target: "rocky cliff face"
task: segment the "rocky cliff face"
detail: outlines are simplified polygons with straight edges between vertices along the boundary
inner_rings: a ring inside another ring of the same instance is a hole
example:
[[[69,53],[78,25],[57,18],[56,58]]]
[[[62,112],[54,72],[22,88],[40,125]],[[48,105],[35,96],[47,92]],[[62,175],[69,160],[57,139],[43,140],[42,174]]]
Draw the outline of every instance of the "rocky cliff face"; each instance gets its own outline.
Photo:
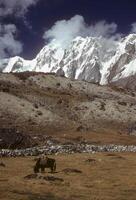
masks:
[[[24,58],[17,57],[1,60],[0,68],[2,72],[21,72],[25,71],[46,72],[56,72],[61,69],[61,73],[65,74],[65,76],[74,79],[84,80],[95,83],[98,83],[102,85],[107,84],[115,84],[120,86],[120,83],[125,80],[128,88],[131,88],[130,82],[132,76],[135,77],[136,73],[136,34],[131,34],[119,41],[114,41],[110,39],[91,37],[84,38],[80,37],[75,38],[69,45],[65,50],[59,44],[54,41],[50,44],[44,47],[36,57],[35,59],[29,61],[22,59]],[[134,86],[133,89],[136,89]]]

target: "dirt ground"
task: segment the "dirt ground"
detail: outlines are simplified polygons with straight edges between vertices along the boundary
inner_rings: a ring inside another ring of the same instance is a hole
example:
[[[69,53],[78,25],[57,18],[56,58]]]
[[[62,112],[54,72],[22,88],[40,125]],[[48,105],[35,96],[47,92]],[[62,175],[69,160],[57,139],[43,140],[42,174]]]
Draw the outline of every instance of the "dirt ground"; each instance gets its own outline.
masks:
[[[39,173],[36,178],[31,178],[31,173],[33,175],[33,167],[35,163],[35,157],[19,158],[2,158],[1,160],[6,166],[4,167],[0,166],[0,200],[136,200],[136,153],[97,153],[95,154],[84,154],[62,155],[50,156],[56,159],[57,164],[57,168],[56,173],[51,174],[48,168],[45,173]],[[53,177],[58,178],[57,180],[51,181],[44,179],[47,177]],[[23,178],[27,176],[30,178]],[[75,172],[71,171],[75,169]]]
[[[106,145],[110,144],[123,145],[136,145],[136,136],[132,135],[124,134],[118,133],[120,132],[113,131],[107,128],[107,130],[96,132],[93,131],[89,132],[71,132],[73,131],[65,132],[61,132],[53,134],[51,136],[58,141],[63,144],[63,143],[72,142],[78,143],[81,142],[86,141],[91,144],[98,145]]]

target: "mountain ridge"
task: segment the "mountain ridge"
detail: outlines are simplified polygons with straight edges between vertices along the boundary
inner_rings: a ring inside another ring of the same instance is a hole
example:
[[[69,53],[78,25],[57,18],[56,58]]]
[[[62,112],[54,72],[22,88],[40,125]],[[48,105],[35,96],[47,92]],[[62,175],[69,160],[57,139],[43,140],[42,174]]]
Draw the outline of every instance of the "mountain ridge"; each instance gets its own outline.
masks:
[[[49,44],[45,46],[33,60],[25,60],[22,58],[17,56],[9,59],[4,59],[0,61],[0,66],[1,72],[22,72],[26,71],[45,72],[56,72],[61,69],[65,75],[65,76],[69,78],[83,80],[94,83],[98,83],[102,85],[110,84],[114,84],[118,86],[126,86],[130,89],[136,89],[136,84],[132,87],[130,79],[133,75],[133,79],[136,75],[136,34],[130,34],[119,41],[115,41],[111,39],[107,39],[100,37],[85,37],[87,38],[78,37],[73,40],[66,49],[63,49],[58,42],[54,40]],[[122,84],[121,80],[125,79],[126,85]]]

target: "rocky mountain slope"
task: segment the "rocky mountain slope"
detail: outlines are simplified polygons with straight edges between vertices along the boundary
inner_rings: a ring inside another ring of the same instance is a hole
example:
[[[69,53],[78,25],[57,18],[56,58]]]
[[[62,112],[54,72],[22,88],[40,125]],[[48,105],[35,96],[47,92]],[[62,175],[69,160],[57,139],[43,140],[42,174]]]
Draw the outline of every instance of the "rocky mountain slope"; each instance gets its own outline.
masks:
[[[114,139],[118,136],[118,143],[122,143],[123,139],[131,136],[131,143],[135,143],[136,125],[136,93],[131,91],[131,92],[120,88],[105,86],[101,86],[83,81],[73,80],[63,77],[57,76],[53,74],[37,73],[1,73],[0,76],[0,147],[13,147],[11,148],[32,146],[37,144],[41,144],[45,142],[47,137],[52,137],[61,139],[65,142],[72,138],[80,139],[86,136],[91,142],[91,143],[100,141],[104,143],[108,142],[107,137],[110,138],[109,143],[115,143]],[[95,138],[95,133],[98,133]]]
[[[55,41],[45,46],[36,57],[35,59],[29,61],[19,57],[15,57],[8,59],[4,59],[0,61],[0,68],[1,72],[21,72],[25,71],[46,72],[57,72],[65,74],[65,76],[70,78],[89,81],[89,82],[98,83],[102,85],[109,84],[113,84],[135,90],[136,88],[136,34],[131,34],[119,41],[114,41],[110,39],[99,38],[95,37],[88,37],[86,38],[78,37],[73,40],[66,49],[63,49],[61,45]]]

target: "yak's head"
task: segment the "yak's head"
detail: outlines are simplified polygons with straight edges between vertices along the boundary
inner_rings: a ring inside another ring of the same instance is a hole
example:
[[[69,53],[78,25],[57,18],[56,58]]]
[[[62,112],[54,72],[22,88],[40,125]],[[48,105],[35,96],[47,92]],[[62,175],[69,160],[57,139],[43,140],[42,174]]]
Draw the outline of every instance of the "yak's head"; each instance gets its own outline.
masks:
[[[34,167],[34,173],[38,173],[39,171],[41,158],[38,158],[38,159]]]
[[[34,173],[38,173],[39,172],[39,168],[36,164],[34,167]]]

